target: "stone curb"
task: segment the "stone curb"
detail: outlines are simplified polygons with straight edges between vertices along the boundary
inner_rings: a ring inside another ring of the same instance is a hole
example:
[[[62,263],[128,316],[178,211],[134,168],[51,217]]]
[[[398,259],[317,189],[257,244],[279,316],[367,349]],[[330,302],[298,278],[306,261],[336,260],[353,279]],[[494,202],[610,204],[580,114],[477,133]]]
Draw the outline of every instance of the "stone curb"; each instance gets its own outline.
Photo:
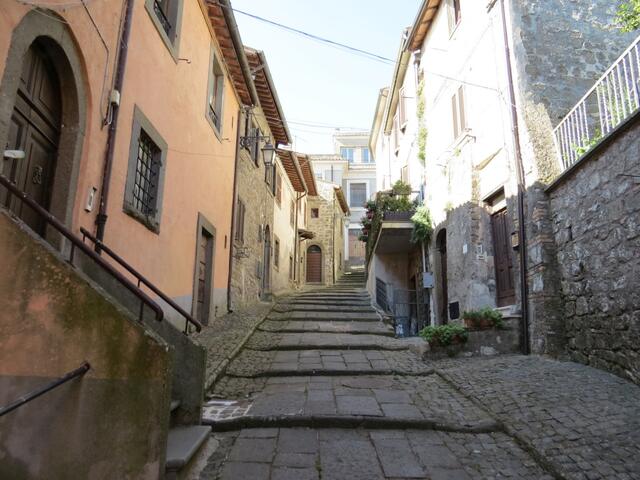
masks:
[[[348,370],[322,370],[272,371],[265,371],[252,375],[238,375],[231,373],[226,373],[226,376],[234,378],[258,378],[281,377],[300,377],[309,376],[318,377],[331,376],[335,377],[344,376],[394,376],[409,377],[414,376],[419,377],[432,375],[436,373],[434,370],[430,369],[422,372],[408,372],[392,370],[362,370],[358,371]]]
[[[407,351],[411,349],[406,345],[392,346],[388,346],[377,344],[370,344],[354,345],[350,346],[336,343],[336,344],[313,345],[311,344],[289,345],[277,345],[262,347],[263,348],[247,346],[246,349],[253,351],[262,351],[266,352],[271,351],[288,351],[311,350],[347,350],[355,352],[359,350],[378,351]],[[321,333],[319,332],[305,332],[308,333]],[[380,335],[384,338],[388,337]],[[285,332],[288,333],[295,333],[293,332]]]
[[[364,330],[356,330],[340,332],[336,331],[326,330],[315,330],[293,329],[276,329],[258,328],[258,331],[268,333],[294,333],[298,334],[309,333],[342,334],[359,335],[377,335],[382,337],[386,337],[395,338],[395,335],[393,331],[387,331],[375,332]]]
[[[217,432],[230,431],[252,428],[292,428],[296,427],[317,428],[332,428],[394,430],[428,430],[448,432],[473,434],[503,432],[505,431],[501,423],[494,421],[479,422],[474,425],[462,425],[443,422],[433,419],[413,419],[386,417],[379,417],[355,415],[356,416],[322,415],[317,416],[309,415],[279,415],[277,416],[249,416],[217,421],[203,420],[203,424],[212,426],[213,430]]]
[[[501,426],[502,431],[509,436],[525,451],[532,456],[537,463],[552,476],[557,480],[568,480],[569,478],[564,474],[551,462],[531,444],[519,434],[517,430],[508,424],[500,420],[479,401],[476,397],[469,395],[463,391],[451,377],[447,373],[440,369],[435,369],[433,373],[438,376],[457,392],[477,407]]]
[[[249,339],[255,332],[258,328],[267,318],[271,313],[276,304],[274,303],[271,307],[265,314],[262,319],[257,322],[247,333],[232,351],[211,373],[207,373],[205,383],[204,391],[208,392],[216,381],[225,374],[227,368],[231,361],[236,358]]]

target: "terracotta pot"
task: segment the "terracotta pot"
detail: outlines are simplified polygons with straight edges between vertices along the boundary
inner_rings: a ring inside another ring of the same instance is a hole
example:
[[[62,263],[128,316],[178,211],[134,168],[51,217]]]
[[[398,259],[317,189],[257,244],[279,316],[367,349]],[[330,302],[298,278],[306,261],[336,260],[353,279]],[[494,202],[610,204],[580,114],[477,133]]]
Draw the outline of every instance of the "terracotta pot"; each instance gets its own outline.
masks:
[[[366,215],[368,219],[372,219],[374,215],[373,211],[368,211]]]
[[[477,330],[484,330],[492,328],[493,324],[490,319],[485,318],[477,319],[464,318],[465,325],[468,329]]]

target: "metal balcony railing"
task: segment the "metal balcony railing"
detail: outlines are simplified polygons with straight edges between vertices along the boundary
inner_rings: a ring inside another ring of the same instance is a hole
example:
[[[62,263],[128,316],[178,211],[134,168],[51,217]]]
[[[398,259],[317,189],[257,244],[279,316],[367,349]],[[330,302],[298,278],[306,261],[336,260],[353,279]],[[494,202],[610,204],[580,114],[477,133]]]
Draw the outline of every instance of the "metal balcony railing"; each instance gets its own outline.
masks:
[[[554,134],[562,170],[566,170],[574,164],[597,143],[609,134],[618,126],[639,109],[640,105],[640,35],[594,85],[559,124],[554,130]]]

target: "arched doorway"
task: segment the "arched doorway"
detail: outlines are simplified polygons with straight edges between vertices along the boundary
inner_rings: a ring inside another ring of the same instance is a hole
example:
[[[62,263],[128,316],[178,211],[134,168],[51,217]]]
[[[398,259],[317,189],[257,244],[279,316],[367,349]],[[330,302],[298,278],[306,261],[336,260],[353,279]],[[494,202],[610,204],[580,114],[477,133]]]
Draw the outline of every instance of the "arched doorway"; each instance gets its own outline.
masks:
[[[322,283],[322,251],[320,247],[316,245],[308,246],[306,258],[307,256],[306,281],[308,283]]]
[[[23,191],[45,209],[49,209],[61,129],[62,101],[60,81],[52,62],[41,45],[36,41],[31,46],[24,57],[22,71],[13,112],[10,120],[9,133],[6,149],[24,151],[24,158],[7,160],[2,171]],[[13,196],[8,195],[3,203],[36,232],[44,234],[44,222],[31,209]]]
[[[447,267],[447,250],[446,229],[441,229],[436,238],[436,249],[438,253],[440,274],[438,302],[439,308],[439,317],[440,323],[445,324],[448,322],[448,290]]]
[[[268,225],[264,228],[264,243],[263,264],[262,287],[262,294],[264,295],[270,292],[271,251],[270,229]]]
[[[67,225],[71,225],[76,199],[78,174],[82,153],[89,96],[85,90],[86,80],[84,61],[76,39],[66,23],[53,10],[28,12],[13,30],[0,85],[0,173],[15,180],[19,188],[23,189],[54,216]],[[7,201],[6,191],[0,188],[0,204],[10,208],[35,230],[43,233],[36,216],[14,200]],[[8,150],[24,150],[24,159],[4,159],[1,152]],[[61,248],[65,242],[58,236],[52,235],[48,240]],[[102,99],[95,96],[96,104]]]

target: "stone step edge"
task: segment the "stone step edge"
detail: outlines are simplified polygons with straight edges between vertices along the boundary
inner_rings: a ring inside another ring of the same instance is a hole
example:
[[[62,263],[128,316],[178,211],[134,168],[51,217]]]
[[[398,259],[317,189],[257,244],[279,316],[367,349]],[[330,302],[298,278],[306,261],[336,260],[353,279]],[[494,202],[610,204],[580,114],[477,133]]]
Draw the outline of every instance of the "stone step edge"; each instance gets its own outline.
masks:
[[[395,332],[390,330],[381,332],[362,330],[357,330],[344,332],[340,332],[327,330],[316,330],[294,329],[269,329],[260,327],[258,330],[259,331],[267,333],[301,334],[308,333],[320,333],[339,334],[362,335],[368,334],[371,335],[377,335],[383,337],[395,337]]]
[[[335,370],[329,369],[315,370],[311,369],[309,370],[285,370],[265,371],[250,375],[238,375],[227,371],[224,376],[232,378],[250,378],[291,377],[335,377],[350,376],[354,377],[363,376],[390,376],[413,377],[421,377],[435,375],[435,370],[429,369],[419,372],[410,372],[398,370],[388,369],[356,370]]]
[[[265,320],[276,321],[301,321],[324,322],[378,322],[382,320],[379,317],[375,316],[360,318],[337,318],[315,317],[289,317],[291,316],[276,317],[268,316]]]
[[[291,415],[253,416],[252,415],[217,421],[204,419],[201,423],[211,426],[213,431],[222,432],[256,428],[314,428],[327,429],[331,428],[352,429],[393,430],[426,430],[473,434],[505,432],[504,426],[500,422],[493,420],[467,424],[458,424],[445,422],[435,419],[417,419],[355,415],[351,416],[345,415]]]
[[[401,345],[395,346],[389,346],[373,344],[354,345],[352,346],[341,344],[315,345],[305,344],[300,344],[298,345],[278,345],[261,348],[253,347],[249,345],[245,345],[246,350],[265,352],[318,350],[332,350],[351,351],[356,352],[361,350],[374,351],[410,351],[410,346]]]

